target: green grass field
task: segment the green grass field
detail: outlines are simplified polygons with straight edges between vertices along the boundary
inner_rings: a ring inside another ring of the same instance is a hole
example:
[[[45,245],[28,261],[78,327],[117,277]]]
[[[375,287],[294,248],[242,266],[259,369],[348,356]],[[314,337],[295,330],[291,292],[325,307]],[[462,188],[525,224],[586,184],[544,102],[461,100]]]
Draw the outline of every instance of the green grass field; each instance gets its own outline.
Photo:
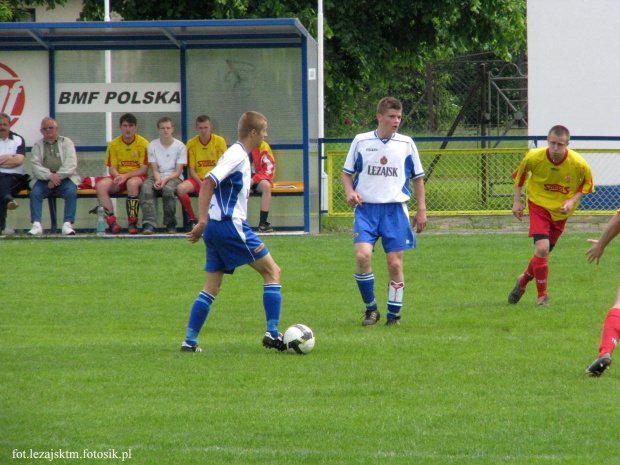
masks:
[[[226,279],[199,340],[205,354],[180,353],[190,307],[204,283],[204,246],[180,240],[10,239],[0,241],[1,280],[0,359],[0,463],[41,463],[41,459],[21,459],[19,453],[62,451],[132,453],[125,462],[139,464],[320,464],[619,464],[620,377],[615,366],[599,379],[584,378],[583,371],[596,356],[602,322],[616,295],[619,246],[612,243],[599,267],[586,264],[587,234],[566,232],[550,258],[549,308],[535,306],[536,293],[531,287],[517,306],[508,306],[505,298],[533,252],[532,242],[522,234],[420,235],[418,249],[405,254],[406,286],[402,325],[361,327],[361,301],[355,284],[353,252],[350,235],[266,237],[265,242],[282,269],[283,309],[280,330],[294,323],[308,324],[318,338],[312,354],[299,356],[265,350],[260,343],[264,330],[260,277],[247,266]],[[385,309],[387,279],[383,252],[377,249],[374,268],[379,308]],[[117,463],[120,459],[55,459],[54,463]]]

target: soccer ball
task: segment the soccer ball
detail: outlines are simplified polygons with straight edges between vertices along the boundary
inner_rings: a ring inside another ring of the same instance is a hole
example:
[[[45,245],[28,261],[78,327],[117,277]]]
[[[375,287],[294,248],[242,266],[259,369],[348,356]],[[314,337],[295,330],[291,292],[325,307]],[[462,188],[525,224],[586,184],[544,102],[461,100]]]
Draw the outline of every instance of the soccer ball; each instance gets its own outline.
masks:
[[[315,337],[313,331],[308,326],[301,324],[296,324],[289,327],[285,332],[283,336],[283,341],[287,349],[287,352],[293,354],[301,354],[303,355],[309,353],[313,348],[315,344]]]

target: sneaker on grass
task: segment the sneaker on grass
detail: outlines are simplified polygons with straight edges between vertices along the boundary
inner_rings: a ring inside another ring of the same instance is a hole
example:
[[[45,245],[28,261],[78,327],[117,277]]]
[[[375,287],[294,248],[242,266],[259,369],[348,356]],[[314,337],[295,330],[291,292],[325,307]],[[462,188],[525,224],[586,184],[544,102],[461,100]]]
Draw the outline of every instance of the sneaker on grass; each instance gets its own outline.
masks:
[[[378,310],[376,309],[370,309],[372,310],[368,310],[364,311],[364,321],[362,322],[362,326],[368,326],[376,324],[376,323],[380,318],[380,314]]]
[[[143,235],[151,235],[155,233],[155,228],[152,224],[148,223],[144,223],[143,226]]]
[[[263,346],[270,349],[273,348],[277,349],[279,351],[283,351],[287,349],[283,341],[283,337],[281,333],[278,333],[278,339],[274,338],[269,332],[266,332],[264,338],[263,336],[262,342]]]
[[[265,223],[261,223],[258,227],[258,232],[263,233],[270,233],[275,231],[273,230],[275,229],[271,228],[270,223],[266,222]]]
[[[197,345],[191,345],[184,341],[181,346],[181,351],[184,352],[204,352],[202,348]]]
[[[76,233],[71,223],[69,222],[64,222],[61,230],[63,235],[75,235]]]
[[[515,286],[509,294],[508,299],[508,303],[510,304],[514,304],[518,303],[521,298],[524,294],[526,289],[522,289],[520,285],[520,281],[523,276],[524,275],[520,275],[517,279],[517,281]]]
[[[40,222],[34,222],[32,227],[28,232],[29,235],[35,236],[39,236],[43,235],[44,231]]]
[[[611,356],[609,353],[605,353],[600,357],[598,358],[588,366],[584,374],[589,377],[599,377],[603,374],[605,370],[609,369],[611,362]]]

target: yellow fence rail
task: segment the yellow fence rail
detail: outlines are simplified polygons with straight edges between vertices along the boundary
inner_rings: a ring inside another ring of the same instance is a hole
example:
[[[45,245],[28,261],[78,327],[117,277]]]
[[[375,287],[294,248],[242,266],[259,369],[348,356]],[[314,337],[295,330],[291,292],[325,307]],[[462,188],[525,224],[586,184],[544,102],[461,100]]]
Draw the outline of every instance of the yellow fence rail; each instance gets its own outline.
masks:
[[[528,149],[520,148],[498,149],[478,149],[428,149],[420,150],[421,161],[426,172],[425,183],[427,214],[432,216],[477,215],[511,215],[514,187],[511,176]],[[585,196],[576,214],[581,215],[608,215],[614,213],[620,206],[620,149],[575,149],[587,160],[593,172],[596,192]],[[325,169],[328,176],[328,215],[332,217],[350,217],[354,214],[347,203],[342,182],[342,169],[347,154],[346,150],[331,150],[326,152]],[[417,208],[416,200],[412,199],[409,205],[410,213],[414,214]],[[599,186],[597,178],[606,183]]]

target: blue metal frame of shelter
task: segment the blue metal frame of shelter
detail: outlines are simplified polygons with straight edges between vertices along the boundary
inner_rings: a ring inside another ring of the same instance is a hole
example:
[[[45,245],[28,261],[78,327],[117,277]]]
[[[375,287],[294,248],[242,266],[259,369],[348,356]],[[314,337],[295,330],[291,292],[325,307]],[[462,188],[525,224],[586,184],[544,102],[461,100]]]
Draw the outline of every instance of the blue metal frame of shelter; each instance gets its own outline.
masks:
[[[187,116],[186,49],[226,48],[273,48],[292,47],[301,49],[302,63],[302,76],[307,76],[308,58],[308,43],[317,44],[297,19],[257,19],[253,20],[208,20],[162,21],[92,22],[51,23],[0,23],[0,51],[48,51],[49,77],[50,115],[55,116],[55,63],[54,52],[62,50],[122,50],[138,48],[143,49],[179,49],[180,55],[182,134],[183,140],[187,140]],[[310,232],[310,139],[309,91],[307,79],[302,79],[303,135],[302,144],[273,144],[273,149],[301,149],[303,153],[304,210],[304,232]],[[76,147],[81,151],[105,151],[107,147]]]

